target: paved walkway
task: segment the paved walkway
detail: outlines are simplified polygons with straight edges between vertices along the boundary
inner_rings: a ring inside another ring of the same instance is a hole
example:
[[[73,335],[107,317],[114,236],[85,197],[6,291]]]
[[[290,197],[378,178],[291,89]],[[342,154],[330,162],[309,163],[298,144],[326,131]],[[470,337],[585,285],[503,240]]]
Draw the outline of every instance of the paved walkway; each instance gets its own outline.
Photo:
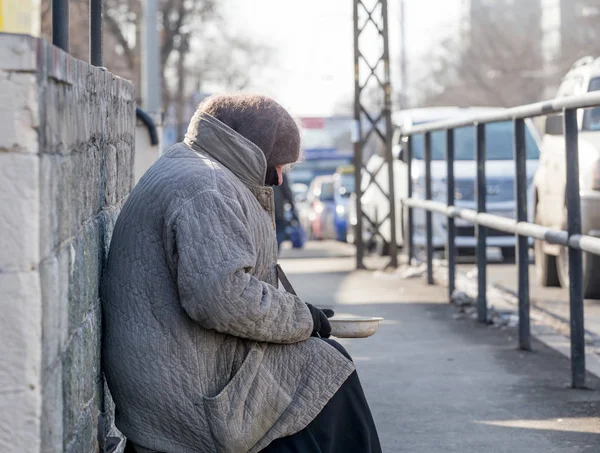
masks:
[[[569,389],[570,371],[568,360],[537,342],[533,353],[524,353],[515,349],[515,330],[480,326],[471,320],[453,319],[454,308],[446,303],[446,288],[426,286],[422,280],[402,280],[382,272],[353,272],[354,263],[350,249],[333,243],[312,244],[304,251],[284,251],[281,263],[300,297],[319,306],[331,306],[340,314],[383,316],[386,320],[374,337],[342,341],[354,358],[377,424],[384,452],[437,453],[557,453],[600,452],[600,380],[590,375],[587,381],[592,390]]]

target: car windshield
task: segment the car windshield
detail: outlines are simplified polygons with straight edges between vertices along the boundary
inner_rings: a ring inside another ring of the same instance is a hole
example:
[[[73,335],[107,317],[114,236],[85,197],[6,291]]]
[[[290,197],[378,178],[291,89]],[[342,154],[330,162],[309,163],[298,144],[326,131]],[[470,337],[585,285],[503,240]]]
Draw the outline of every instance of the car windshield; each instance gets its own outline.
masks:
[[[506,122],[491,123],[485,125],[486,137],[486,160],[513,160],[513,133],[514,127],[512,122]],[[455,129],[455,161],[469,161],[475,159],[474,130],[473,126]],[[432,160],[445,160],[445,131],[435,131],[431,135]],[[526,127],[526,151],[527,159],[534,160],[539,159],[539,148],[530,130]],[[422,160],[424,156],[424,134],[418,134],[413,137],[413,158]]]
[[[585,130],[596,131],[600,130],[600,108],[596,107],[598,108],[586,109],[584,114],[583,129]],[[600,91],[600,77],[595,78],[591,79],[589,86],[588,91]]]
[[[319,198],[322,201],[332,201],[334,198],[334,186],[333,182],[324,182],[321,186]]]

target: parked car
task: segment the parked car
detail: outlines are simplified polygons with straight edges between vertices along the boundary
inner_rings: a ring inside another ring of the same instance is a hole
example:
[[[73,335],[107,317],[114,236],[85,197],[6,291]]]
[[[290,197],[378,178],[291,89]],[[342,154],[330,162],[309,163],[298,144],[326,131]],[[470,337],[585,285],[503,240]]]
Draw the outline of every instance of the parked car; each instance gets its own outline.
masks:
[[[534,180],[535,192],[535,220],[538,224],[553,228],[566,230],[567,222],[566,197],[566,157],[562,115],[547,116],[540,164]],[[600,238],[600,107],[579,112],[578,120],[579,132],[578,137],[582,233]],[[568,254],[566,248],[536,240],[535,244],[536,276],[539,282],[545,286],[569,286],[568,265]],[[587,57],[576,62],[564,78],[558,90],[557,97],[571,96],[600,90],[600,59]],[[588,298],[600,298],[600,257],[584,252],[584,296]]]
[[[291,183],[291,188],[294,199],[295,204],[301,203],[306,201],[307,195],[308,197],[309,186],[303,183]]]
[[[315,239],[319,240],[328,239],[335,239],[334,218],[336,206],[335,202],[334,175],[321,175],[313,179],[309,189],[307,199],[308,209],[304,227],[309,239]]]
[[[309,238],[310,238],[310,231],[309,226],[310,222],[309,218],[310,218],[311,207],[308,201],[309,186],[303,183],[293,183],[291,187],[294,197],[295,207],[299,222]]]
[[[334,176],[334,190],[335,212],[334,217],[335,239],[342,242],[347,242],[347,237],[349,204],[351,197],[355,190],[355,171],[353,165],[338,167]]]
[[[403,245],[404,218],[401,207],[401,200],[407,197],[407,186],[406,182],[407,174],[406,165],[401,161],[403,144],[400,139],[399,131],[414,124],[444,120],[461,111],[458,107],[435,107],[437,108],[417,109],[396,113],[393,117],[395,131],[392,150],[393,156],[394,187],[396,206],[396,238],[399,246]],[[373,222],[377,223],[390,213],[387,199],[382,192],[388,193],[389,189],[387,165],[384,161],[382,143],[377,139],[377,145],[366,163],[366,171],[362,171],[362,195],[361,199],[363,211]],[[379,226],[381,236],[373,236],[372,224],[364,219],[362,223],[363,243],[371,250],[377,248],[382,254],[387,252],[387,244],[391,239],[391,225],[388,219]],[[349,204],[347,239],[348,243],[354,243],[356,238],[358,217],[356,210],[356,194],[352,194]],[[371,175],[377,172],[373,183]]]
[[[515,185],[515,168],[513,152],[513,125],[510,121],[486,124],[486,151],[487,212],[509,218],[514,218],[516,205],[514,189]],[[396,238],[399,246],[404,245],[407,228],[407,210],[401,208],[401,201],[407,197],[408,190],[407,165],[403,162],[406,142],[402,137],[403,131],[415,125],[452,118],[470,117],[500,110],[491,108],[464,108],[447,107],[428,109],[417,109],[400,112],[393,116],[396,128],[394,142],[394,186],[396,205]],[[476,209],[475,191],[476,175],[474,128],[470,126],[455,130],[455,206],[461,208]],[[431,134],[432,158],[431,166],[432,184],[432,200],[446,202],[445,132],[439,131]],[[366,171],[363,175],[363,208],[377,223],[389,214],[389,201],[375,184],[369,184],[370,176]],[[412,181],[414,198],[425,198],[424,136],[420,134],[413,137]],[[531,122],[526,120],[526,142],[528,187],[530,187],[538,164],[540,140]],[[456,236],[455,245],[459,252],[472,253],[476,246],[475,227],[470,222],[456,218]],[[505,258],[514,258],[516,241],[514,235],[488,228],[487,246],[500,248]],[[433,213],[433,246],[438,249],[444,249],[447,237],[447,219],[442,215]],[[381,155],[374,155],[367,164],[367,168],[371,173],[381,167],[375,178],[378,183],[387,193],[388,187],[387,165]],[[425,211],[414,209],[414,242],[417,247],[426,245],[425,222]],[[391,239],[391,222],[385,221],[379,230],[387,244]],[[386,252],[384,244],[379,243],[380,250]],[[531,204],[531,189],[529,189],[529,199]]]

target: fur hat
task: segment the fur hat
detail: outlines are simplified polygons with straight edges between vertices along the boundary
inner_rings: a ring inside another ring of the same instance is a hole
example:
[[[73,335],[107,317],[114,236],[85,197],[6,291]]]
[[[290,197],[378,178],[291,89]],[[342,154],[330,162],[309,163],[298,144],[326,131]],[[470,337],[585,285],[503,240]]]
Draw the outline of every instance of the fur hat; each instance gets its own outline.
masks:
[[[277,165],[284,165],[296,162],[300,155],[300,135],[298,127],[291,115],[279,104],[266,96],[246,94],[231,94],[229,95],[214,95],[204,100],[198,107],[198,111],[207,113],[216,118],[244,137],[258,146],[264,153],[267,163],[267,167],[273,167]]]

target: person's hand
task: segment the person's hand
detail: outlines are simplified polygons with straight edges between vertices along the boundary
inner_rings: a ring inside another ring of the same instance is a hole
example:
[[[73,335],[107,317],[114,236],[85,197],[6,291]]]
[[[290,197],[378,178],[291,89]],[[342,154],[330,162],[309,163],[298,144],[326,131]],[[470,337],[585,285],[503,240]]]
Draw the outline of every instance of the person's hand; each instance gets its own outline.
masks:
[[[324,309],[322,310],[315,307],[311,304],[307,303],[307,305],[311,313],[313,320],[313,331],[312,336],[319,336],[323,338],[329,338],[331,333],[331,326],[328,319],[334,316],[334,311],[330,309]]]

